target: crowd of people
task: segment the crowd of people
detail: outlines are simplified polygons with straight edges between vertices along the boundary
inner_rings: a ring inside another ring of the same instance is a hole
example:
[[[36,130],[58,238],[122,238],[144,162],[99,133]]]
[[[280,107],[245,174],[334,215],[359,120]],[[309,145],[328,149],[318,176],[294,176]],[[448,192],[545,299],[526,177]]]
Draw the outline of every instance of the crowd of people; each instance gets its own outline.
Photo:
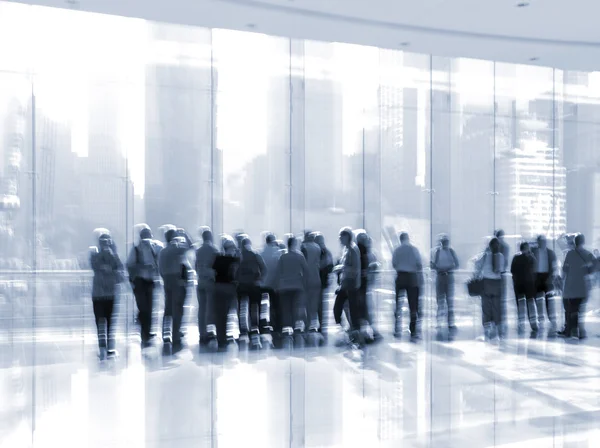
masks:
[[[164,287],[163,344],[176,350],[182,346],[182,321],[184,307],[191,283],[197,286],[199,345],[211,351],[225,350],[242,344],[254,348],[290,348],[310,344],[316,347],[325,343],[328,334],[323,331],[325,294],[332,281],[337,281],[332,315],[346,342],[357,348],[381,339],[373,318],[373,294],[368,293],[374,277],[381,266],[372,248],[372,240],[366,231],[343,227],[339,233],[341,257],[335,260],[321,233],[306,231],[301,239],[288,234],[282,242],[272,233],[265,233],[263,251],[257,252],[247,234],[222,235],[217,243],[209,227],[200,228],[201,241],[196,244],[184,229],[164,225],[164,242],[156,239],[148,225],[139,225],[139,242],[132,247],[123,266],[108,230],[98,229],[98,245],[92,248],[90,260],[94,274],[92,295],[101,359],[116,353],[111,328],[115,298],[120,284],[129,281],[135,297],[142,346],[151,346],[155,335],[152,331],[156,287]],[[512,277],[518,317],[518,332],[524,334],[528,319],[532,336],[543,330],[547,316],[549,334],[581,338],[585,337],[580,315],[590,288],[589,277],[597,268],[596,258],[584,248],[584,235],[576,235],[559,272],[556,253],[548,247],[545,237],[539,236],[534,244],[522,241],[519,252],[510,261],[509,247],[500,229],[476,260],[473,278],[468,283],[469,294],[481,297],[482,321],[486,340],[503,340],[506,335],[506,301],[509,272]],[[392,267],[396,271],[395,290],[394,337],[402,338],[402,298],[406,297],[410,314],[409,332],[412,341],[420,340],[422,315],[421,309],[424,281],[424,268],[420,251],[411,243],[408,233],[402,231],[392,257]],[[455,317],[455,272],[459,267],[459,259],[447,235],[442,235],[430,256],[430,270],[435,273],[438,336],[453,339],[457,332]],[[559,331],[553,295],[562,294],[565,313],[564,327]],[[341,325],[344,313],[349,327]],[[232,311],[238,318],[236,323],[230,318]]]

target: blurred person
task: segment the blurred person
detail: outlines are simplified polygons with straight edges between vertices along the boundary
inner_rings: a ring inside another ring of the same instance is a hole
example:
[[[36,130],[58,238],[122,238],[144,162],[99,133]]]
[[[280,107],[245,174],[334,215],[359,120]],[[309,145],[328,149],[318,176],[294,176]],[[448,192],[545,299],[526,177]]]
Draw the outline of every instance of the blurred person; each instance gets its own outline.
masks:
[[[348,302],[350,317],[349,321],[351,333],[355,334],[360,331],[361,324],[362,320],[359,291],[361,284],[361,267],[360,252],[357,246],[353,240],[353,233],[351,227],[343,227],[339,233],[339,240],[343,248],[343,253],[338,265],[334,268],[334,272],[339,273],[339,285],[333,309],[335,322],[341,329],[341,318],[345,303]]]
[[[213,339],[216,337],[218,347],[223,348],[229,345],[234,346],[236,345],[232,334],[228,334],[227,329],[227,324],[229,312],[234,306],[237,295],[237,271],[240,261],[234,239],[225,234],[222,239],[222,251],[216,255],[212,267],[214,274],[214,292],[208,301],[207,312],[207,327],[214,326],[214,331],[209,333],[209,338]]]
[[[373,271],[380,267],[372,250],[372,241],[366,230],[360,229],[355,232],[355,238],[357,246],[359,250],[361,263],[361,281],[359,291],[359,297],[361,309],[361,314],[364,320],[363,331],[363,335],[368,343],[381,339],[381,335],[376,331],[373,318],[373,306],[370,291],[371,276]]]
[[[554,297],[554,282],[557,269],[557,258],[555,252],[547,246],[547,241],[544,235],[537,236],[537,246],[532,250],[533,255],[536,260],[535,271],[535,289],[537,308],[537,312],[539,319],[539,326],[543,328],[544,318],[544,303],[545,301],[547,317],[550,323],[550,334],[555,334],[557,330],[557,314]]]
[[[486,340],[493,340],[498,336],[502,341],[505,336],[504,317],[503,280],[502,274],[504,269],[505,263],[501,244],[497,237],[493,237],[490,241],[486,249],[475,265],[476,272],[483,280],[483,294],[481,298],[482,314],[482,321]]]
[[[189,257],[189,252],[193,245],[191,239],[184,230],[171,228],[165,232],[166,247],[159,253],[159,272],[163,280],[165,293],[165,314],[163,320],[163,341],[168,344],[172,343],[174,348],[180,348],[182,335],[181,326],[183,315],[183,309],[187,293],[187,287],[192,266]]]
[[[433,271],[436,272],[436,286],[437,316],[438,328],[442,328],[442,324],[445,310],[447,311],[447,322],[449,337],[453,337],[457,331],[455,319],[455,311],[454,302],[455,284],[454,273],[459,267],[459,260],[455,251],[451,246],[449,236],[443,233],[439,239],[439,243],[432,255],[430,264]]]
[[[262,296],[261,285],[267,275],[267,267],[261,255],[253,249],[251,240],[247,237],[244,237],[241,242],[240,253],[240,262],[238,270],[238,298],[244,301],[248,304],[248,314],[243,319],[240,315],[240,340],[244,342],[248,339],[248,334],[250,334],[253,348],[261,348],[260,334],[270,334],[268,320],[260,318],[260,309]],[[250,328],[248,328],[248,316],[250,323]]]
[[[138,244],[134,245],[130,252],[126,263],[129,276],[129,280],[132,286],[138,310],[138,319],[140,326],[141,341],[143,346],[147,346],[152,335],[152,322],[154,303],[154,291],[156,283],[159,282],[158,259],[159,253],[164,247],[162,243],[154,238],[151,229],[146,225],[141,225],[139,232],[139,240]]]
[[[318,317],[320,325],[319,330],[324,335],[324,319],[323,310],[325,299],[325,294],[330,285],[330,275],[332,274],[334,266],[333,257],[326,245],[324,237],[321,233],[315,233],[315,241],[321,249],[320,262],[320,277],[321,281],[320,296],[318,306]]]
[[[392,259],[392,264],[397,274],[395,288],[396,301],[395,310],[395,337],[400,337],[402,332],[401,328],[402,310],[399,298],[401,292],[406,292],[410,313],[410,320],[409,331],[413,340],[420,338],[420,328],[421,311],[420,296],[423,285],[423,270],[422,259],[419,250],[411,244],[408,233],[402,232],[399,236],[400,244],[394,251]]]
[[[267,233],[265,237],[265,246],[261,254],[266,267],[267,273],[262,285],[263,292],[267,294],[269,298],[269,323],[276,334],[280,334],[281,330],[280,321],[281,320],[279,299],[277,291],[277,281],[276,274],[277,264],[282,253],[275,235],[271,233]]]
[[[503,274],[509,271],[509,266],[510,248],[505,239],[505,233],[503,229],[499,229],[495,231],[494,236],[498,241],[500,246],[500,251],[503,255],[504,263],[501,268]]]
[[[583,339],[586,337],[583,320],[583,313],[590,289],[590,277],[596,270],[596,261],[593,255],[584,247],[585,243],[585,238],[583,234],[577,234],[574,239],[574,248],[568,251],[563,266],[563,276],[564,280],[563,295],[563,302],[565,313],[566,324],[564,329],[558,333],[562,336]]]
[[[115,299],[117,292],[117,286],[124,281],[123,265],[117,254],[114,243],[108,232],[104,229],[98,238],[98,246],[91,247],[90,264],[93,272],[92,295],[93,307],[97,329],[100,359],[104,360],[108,356],[116,355],[114,332],[112,324]]]
[[[319,320],[319,303],[321,295],[321,279],[320,275],[321,253],[321,248],[315,241],[315,233],[309,233],[305,235],[302,249],[308,268],[308,276],[306,280],[306,289],[305,291],[306,297],[307,319],[306,324],[310,332],[318,332],[321,324]]]
[[[203,345],[208,342],[207,323],[207,310],[209,302],[211,302],[215,286],[215,273],[213,267],[216,258],[219,253],[219,249],[214,244],[213,233],[209,227],[200,227],[200,234],[202,241],[201,245],[196,249],[195,266],[198,282],[197,288],[198,312],[199,344]]]
[[[537,278],[536,269],[540,264],[532,252],[529,243],[523,241],[520,245],[520,252],[514,256],[511,265],[511,271],[517,308],[518,322],[518,330],[519,334],[523,334],[525,330],[526,313],[529,321],[532,333],[537,333],[539,328],[535,297],[536,293],[536,282]]]
[[[306,318],[306,308],[304,294],[308,285],[309,275],[309,268],[305,258],[300,251],[298,239],[293,236],[289,236],[288,240],[288,250],[279,257],[275,274],[277,290],[280,298],[281,314],[281,323],[284,347],[292,343],[291,336],[293,332],[297,337],[297,342],[303,335],[305,330],[304,325]]]

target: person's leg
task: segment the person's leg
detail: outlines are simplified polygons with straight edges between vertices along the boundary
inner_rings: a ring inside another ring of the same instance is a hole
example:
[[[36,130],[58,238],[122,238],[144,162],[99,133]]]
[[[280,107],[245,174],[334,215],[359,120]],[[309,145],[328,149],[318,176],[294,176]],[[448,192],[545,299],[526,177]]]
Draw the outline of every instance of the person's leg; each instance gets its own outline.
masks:
[[[532,287],[527,295],[526,299],[527,313],[531,329],[534,333],[538,331],[538,323],[537,308],[535,302],[535,293]]]
[[[326,289],[322,287],[319,289],[318,308],[319,330],[319,332],[324,333],[325,324],[324,317],[324,305],[326,294]]]
[[[522,287],[517,287],[515,284],[514,289],[514,293],[517,310],[517,319],[518,331],[521,335],[525,330],[525,316],[527,305],[526,298],[526,294]]]
[[[143,279],[138,278],[134,280],[134,294],[138,311],[138,319],[140,326],[140,334],[142,343],[146,343],[150,337],[150,330],[152,315],[153,283],[154,282],[149,282]]]
[[[187,289],[185,285],[177,285],[174,289],[172,304],[172,317],[173,321],[172,330],[173,335],[172,335],[174,343],[179,343],[181,340],[181,335],[180,333],[183,315],[184,305],[186,297]]]
[[[93,308],[97,330],[98,344],[100,349],[106,348],[107,342],[106,328],[106,324],[104,316],[104,312],[101,300],[93,300]]]
[[[174,286],[169,282],[165,282],[164,287],[164,293],[165,299],[163,320],[162,331],[164,341],[168,342],[172,341],[172,326],[173,328],[172,322],[173,306]]]
[[[199,285],[196,289],[197,294],[198,308],[197,318],[198,322],[199,337],[199,341],[201,344],[206,342],[207,322],[207,305],[209,300],[208,295],[208,291],[206,285]]]
[[[281,324],[282,330],[287,329],[292,329],[294,321],[293,311],[294,291],[280,291],[279,294],[280,303],[281,319]]]
[[[482,317],[482,323],[486,339],[490,339],[492,335],[493,318],[492,301],[492,297],[490,293],[489,280],[484,280],[484,293],[481,297]]]
[[[345,290],[340,289],[337,294],[335,300],[333,310],[335,322],[337,325],[341,325],[341,321],[342,315],[344,308],[345,303],[347,299],[347,294]]]
[[[451,332],[456,332],[455,309],[455,291],[454,274],[450,273],[447,277],[446,292],[446,298],[448,318],[448,327]]]
[[[446,311],[446,293],[445,282],[446,276],[438,274],[436,278],[436,299],[437,305],[436,322],[438,330],[441,330],[445,324],[444,319]]]
[[[545,296],[544,275],[537,273],[535,281],[535,299],[536,305],[539,324],[539,327],[543,327],[545,322],[545,310],[544,312],[545,304]]]
[[[584,324],[585,307],[587,300],[585,299],[577,299],[575,304],[577,315],[577,321],[578,335],[580,339],[584,339],[588,336],[585,331]]]
[[[107,299],[104,305],[104,310],[106,321],[107,347],[109,352],[114,352],[116,344],[116,338],[114,332],[114,308],[115,298],[113,295],[108,301]]]
[[[394,335],[397,337],[401,335],[402,331],[402,305],[404,298],[399,295],[404,291],[406,291],[406,288],[399,280],[397,277],[395,285],[395,297],[394,320]]]
[[[410,313],[410,322],[409,329],[412,337],[419,337],[419,321],[420,317],[419,296],[419,288],[416,286],[407,287],[407,295]]]
[[[248,287],[245,285],[238,285],[238,317],[239,325],[240,337],[248,337],[250,329],[249,314],[249,308]]]
[[[347,290],[347,293],[350,310],[351,324],[351,328],[355,330],[360,330],[361,323],[363,320],[363,316],[361,315],[361,311],[360,294],[358,289],[351,288]]]

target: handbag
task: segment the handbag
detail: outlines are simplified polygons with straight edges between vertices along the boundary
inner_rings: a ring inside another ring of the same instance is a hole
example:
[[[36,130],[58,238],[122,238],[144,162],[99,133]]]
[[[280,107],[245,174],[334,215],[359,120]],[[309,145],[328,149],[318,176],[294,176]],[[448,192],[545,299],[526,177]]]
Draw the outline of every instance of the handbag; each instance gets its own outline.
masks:
[[[482,296],[484,291],[484,282],[483,278],[474,277],[467,281],[467,289],[469,296],[473,297]]]

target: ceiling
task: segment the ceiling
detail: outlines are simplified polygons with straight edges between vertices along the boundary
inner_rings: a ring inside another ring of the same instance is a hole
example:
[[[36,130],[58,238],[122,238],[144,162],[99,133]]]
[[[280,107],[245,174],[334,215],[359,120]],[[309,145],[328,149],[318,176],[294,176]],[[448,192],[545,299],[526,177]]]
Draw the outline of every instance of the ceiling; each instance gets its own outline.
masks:
[[[600,14],[600,3],[596,0],[324,0],[24,0],[19,2],[23,3],[134,17],[157,21],[206,27],[245,30],[286,37],[363,44],[441,56],[468,57],[585,71],[600,70],[600,28],[596,19]]]

